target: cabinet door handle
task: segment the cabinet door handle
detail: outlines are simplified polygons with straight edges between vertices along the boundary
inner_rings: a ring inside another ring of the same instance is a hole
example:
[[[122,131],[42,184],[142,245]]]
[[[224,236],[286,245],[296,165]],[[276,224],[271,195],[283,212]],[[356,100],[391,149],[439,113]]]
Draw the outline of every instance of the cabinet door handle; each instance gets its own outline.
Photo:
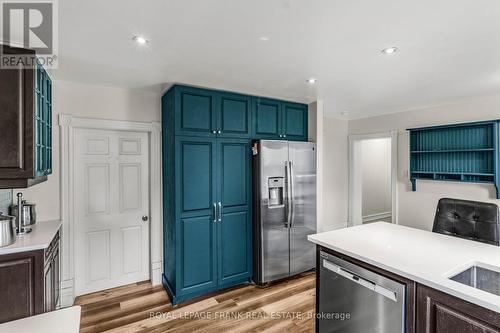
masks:
[[[218,207],[219,213],[218,211],[219,215],[218,221],[221,222],[222,216],[222,207],[221,202],[218,202]]]
[[[217,205],[214,201],[213,206],[213,222],[216,223],[217,221]]]
[[[212,131],[214,135],[215,134],[218,132],[215,130]]]
[[[219,131],[216,133],[221,134],[221,130],[217,130]]]

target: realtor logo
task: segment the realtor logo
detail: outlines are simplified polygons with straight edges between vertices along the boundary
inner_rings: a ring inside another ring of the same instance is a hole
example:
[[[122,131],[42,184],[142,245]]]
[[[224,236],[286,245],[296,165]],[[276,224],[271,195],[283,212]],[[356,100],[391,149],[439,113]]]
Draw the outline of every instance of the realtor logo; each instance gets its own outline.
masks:
[[[35,50],[38,60],[44,67],[55,68],[57,45],[57,4],[55,0],[35,1],[37,0],[25,1],[16,1],[0,0],[1,5],[2,31],[1,35],[3,43],[14,47],[18,47]],[[20,61],[26,66],[30,66],[26,55],[18,55],[17,59],[13,59],[12,54],[6,54],[1,54],[1,67],[8,67]],[[36,59],[31,59],[32,65],[36,64]],[[10,58],[8,62],[4,57]]]

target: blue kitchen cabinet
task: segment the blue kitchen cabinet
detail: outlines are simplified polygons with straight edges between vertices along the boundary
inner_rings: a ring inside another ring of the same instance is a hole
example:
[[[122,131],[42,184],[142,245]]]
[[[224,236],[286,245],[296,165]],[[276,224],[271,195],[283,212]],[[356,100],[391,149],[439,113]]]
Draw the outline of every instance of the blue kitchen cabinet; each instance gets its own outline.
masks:
[[[251,98],[245,95],[183,86],[173,86],[175,106],[176,135],[182,135],[212,137],[226,137],[249,138],[251,133]]]
[[[221,288],[248,281],[251,276],[252,260],[251,205],[251,164],[250,145],[249,140],[219,139],[217,143],[218,147],[218,175],[219,191],[218,196],[221,203],[220,221],[217,226],[217,233],[220,240],[218,258],[219,265],[218,272],[218,282]]]
[[[217,286],[216,263],[216,224],[213,223],[214,217],[213,203],[217,202],[216,175],[216,144],[215,139],[209,138],[185,137],[176,137],[175,160],[177,173],[175,178],[178,197],[176,201],[177,206],[176,211],[177,226],[179,230],[179,248],[178,255],[179,263],[177,280],[181,282],[178,290],[180,294],[188,295],[213,289]]]
[[[277,139],[303,141],[307,141],[308,119],[308,106],[304,104],[286,102],[264,98],[254,98],[253,108],[254,112],[253,119],[253,137],[256,139]]]
[[[178,111],[179,93],[175,88],[169,90],[162,98],[163,171],[164,265],[163,284],[174,304],[227,287],[249,282],[251,277],[251,238],[250,139],[224,137],[224,132],[204,136],[198,132],[194,136],[179,135]],[[213,93],[212,97],[217,99],[216,106],[224,115],[220,119],[227,118],[223,126],[234,135],[249,135],[242,132],[250,130],[249,122],[251,109],[250,98],[237,94]],[[219,109],[220,104],[225,104],[224,108]]]
[[[217,92],[216,94],[217,136],[220,137],[249,138],[251,134],[251,97],[245,95],[223,92]]]
[[[253,131],[252,136],[256,139],[278,139],[282,137],[282,104],[280,101],[266,98],[255,97],[253,104]]]
[[[289,102],[273,99],[228,92],[179,85],[175,85],[167,92],[173,101],[175,128],[175,135],[230,138],[277,139],[307,141],[308,106],[304,104]]]
[[[308,106],[304,104],[285,102],[282,105],[282,129],[283,137],[287,140],[307,141],[308,133]]]
[[[250,140],[177,136],[174,145],[167,143],[164,149],[164,194],[165,200],[173,200],[175,204],[164,204],[164,243],[165,262],[163,282],[174,304],[211,292],[250,281],[251,275],[251,231],[250,152]]]
[[[183,135],[213,137],[217,131],[216,104],[214,91],[183,86],[173,86],[175,105],[175,129],[176,135]]]

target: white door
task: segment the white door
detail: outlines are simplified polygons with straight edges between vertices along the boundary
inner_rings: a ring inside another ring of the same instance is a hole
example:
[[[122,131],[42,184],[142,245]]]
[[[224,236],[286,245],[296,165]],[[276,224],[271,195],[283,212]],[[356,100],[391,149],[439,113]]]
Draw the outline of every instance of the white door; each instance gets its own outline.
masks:
[[[99,130],[77,129],[75,133],[74,150],[74,176],[75,260],[75,294],[80,295],[149,279],[149,194],[148,137],[147,133]]]

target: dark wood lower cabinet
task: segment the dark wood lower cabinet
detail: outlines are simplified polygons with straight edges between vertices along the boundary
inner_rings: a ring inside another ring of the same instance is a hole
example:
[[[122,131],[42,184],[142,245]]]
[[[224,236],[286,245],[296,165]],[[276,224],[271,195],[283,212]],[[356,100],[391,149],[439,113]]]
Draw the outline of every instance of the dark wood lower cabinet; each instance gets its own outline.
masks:
[[[418,284],[417,287],[417,333],[487,333],[500,332],[500,314],[431,288]]]
[[[59,236],[58,233],[47,249],[41,250],[22,252],[11,254],[0,255],[0,323],[22,318],[50,311],[55,310],[58,302],[59,294]]]

